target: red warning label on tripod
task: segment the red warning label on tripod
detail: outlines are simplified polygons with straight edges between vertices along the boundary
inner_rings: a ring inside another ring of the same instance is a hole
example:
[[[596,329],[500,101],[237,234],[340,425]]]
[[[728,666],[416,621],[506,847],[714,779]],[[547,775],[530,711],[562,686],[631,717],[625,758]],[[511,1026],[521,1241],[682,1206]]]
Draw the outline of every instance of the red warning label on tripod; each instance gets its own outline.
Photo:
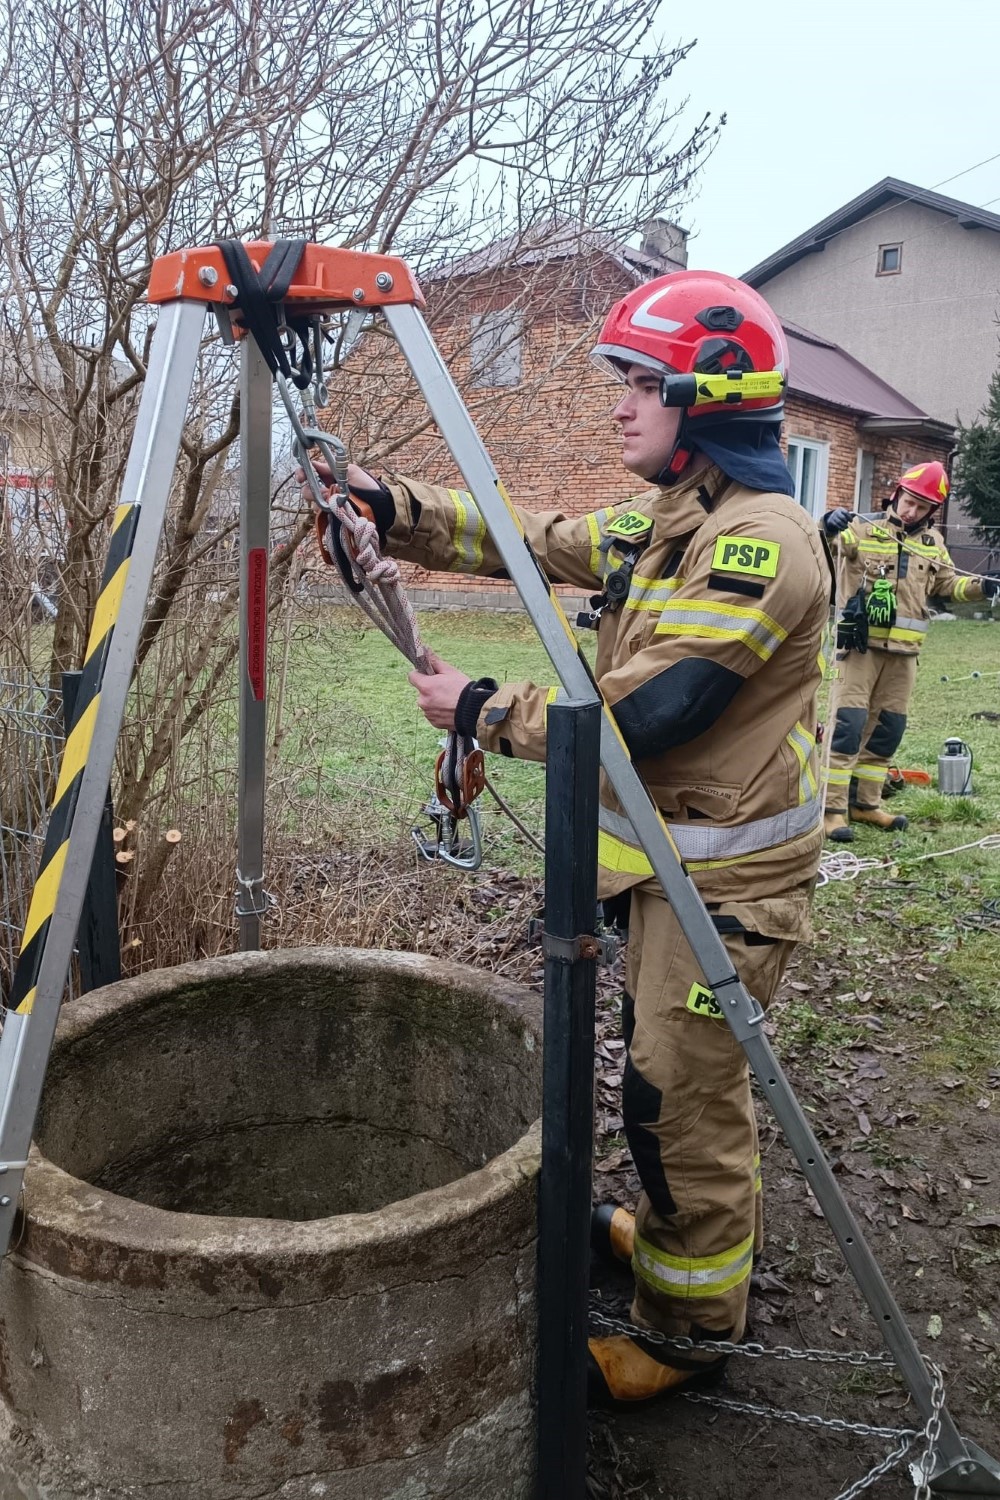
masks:
[[[268,597],[268,557],[266,548],[253,548],[248,553],[247,629],[247,666],[250,685],[255,700],[261,701],[265,698]]]

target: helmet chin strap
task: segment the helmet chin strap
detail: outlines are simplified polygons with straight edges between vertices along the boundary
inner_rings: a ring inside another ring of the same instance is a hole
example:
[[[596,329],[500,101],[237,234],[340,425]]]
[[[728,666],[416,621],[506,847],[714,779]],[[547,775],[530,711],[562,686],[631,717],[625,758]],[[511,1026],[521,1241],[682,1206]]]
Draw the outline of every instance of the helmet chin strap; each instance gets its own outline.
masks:
[[[676,441],[666,464],[658,473],[649,477],[648,481],[661,487],[670,487],[678,481],[689,465],[694,455],[694,448],[690,441],[686,412],[680,424]]]

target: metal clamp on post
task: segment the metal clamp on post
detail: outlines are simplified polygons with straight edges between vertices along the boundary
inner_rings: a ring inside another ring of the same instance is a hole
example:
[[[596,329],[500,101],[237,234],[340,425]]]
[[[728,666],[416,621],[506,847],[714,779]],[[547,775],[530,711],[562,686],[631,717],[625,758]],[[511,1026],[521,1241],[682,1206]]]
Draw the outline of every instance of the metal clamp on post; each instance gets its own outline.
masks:
[[[581,959],[596,961],[607,967],[614,962],[618,951],[618,941],[614,936],[585,933],[571,939],[557,937],[547,932],[544,925],[544,918],[533,918],[529,920],[528,932],[529,940],[540,942],[544,958],[555,958],[570,963]]]
[[[274,897],[264,889],[262,879],[248,879],[237,869],[236,874],[237,890],[235,912],[237,918],[262,918],[277,907],[277,903]]]

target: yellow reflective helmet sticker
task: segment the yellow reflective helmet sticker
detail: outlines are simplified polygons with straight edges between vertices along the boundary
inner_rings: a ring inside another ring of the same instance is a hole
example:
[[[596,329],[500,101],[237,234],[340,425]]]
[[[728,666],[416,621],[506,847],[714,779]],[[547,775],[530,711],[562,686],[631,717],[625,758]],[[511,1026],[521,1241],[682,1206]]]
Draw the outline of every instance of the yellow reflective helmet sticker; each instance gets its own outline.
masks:
[[[632,540],[643,536],[652,529],[652,519],[639,512],[628,511],[614,518],[604,529],[606,535]]]
[[[716,541],[712,562],[712,570],[771,578],[776,576],[780,550],[780,543],[750,537],[720,535]]]
[[[695,981],[690,988],[687,999],[686,1007],[695,1014],[713,1019],[723,1019],[723,1013],[712,991]]]

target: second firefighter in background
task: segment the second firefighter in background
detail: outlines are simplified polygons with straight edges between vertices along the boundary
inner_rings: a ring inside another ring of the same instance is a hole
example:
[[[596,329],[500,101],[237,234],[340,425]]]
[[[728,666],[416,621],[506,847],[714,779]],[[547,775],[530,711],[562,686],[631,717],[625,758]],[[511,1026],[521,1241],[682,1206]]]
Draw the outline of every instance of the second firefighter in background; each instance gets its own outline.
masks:
[[[903,738],[920,652],[928,630],[930,597],[961,601],[996,597],[1000,581],[957,574],[942,534],[933,523],[949,495],[949,481],[939,461],[913,465],[900,477],[885,513],[857,517],[844,507],[829,511],[821,523],[837,555],[837,673],[832,702],[833,731],[826,786],[825,833],[834,842],[852,841],[851,820],[889,831],[906,829],[907,818],[884,811],[880,803],[886,771]],[[857,802],[848,803],[852,778],[857,778]]]

